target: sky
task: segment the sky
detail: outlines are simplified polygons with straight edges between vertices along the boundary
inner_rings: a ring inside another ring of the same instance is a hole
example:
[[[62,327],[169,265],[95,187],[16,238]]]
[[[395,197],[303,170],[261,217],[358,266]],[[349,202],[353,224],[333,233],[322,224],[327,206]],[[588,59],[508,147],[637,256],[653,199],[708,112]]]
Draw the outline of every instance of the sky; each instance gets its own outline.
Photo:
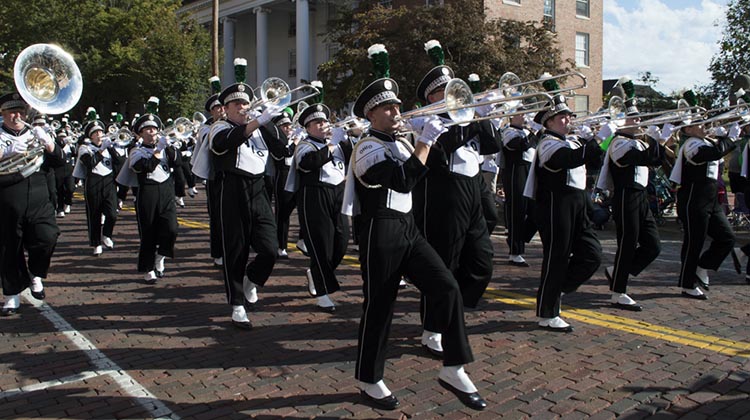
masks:
[[[718,50],[718,42],[721,38],[729,0],[603,0],[604,25],[603,68],[603,79],[616,79],[624,75],[636,80],[641,72],[650,71],[659,81],[655,88],[666,94],[679,90],[687,89],[710,82],[710,74],[707,70],[711,59]]]

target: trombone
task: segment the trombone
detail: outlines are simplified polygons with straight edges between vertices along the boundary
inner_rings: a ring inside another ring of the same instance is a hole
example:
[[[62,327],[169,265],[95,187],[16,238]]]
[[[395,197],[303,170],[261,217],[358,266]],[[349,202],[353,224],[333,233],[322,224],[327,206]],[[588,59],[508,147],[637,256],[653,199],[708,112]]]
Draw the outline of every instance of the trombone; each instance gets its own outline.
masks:
[[[552,96],[559,93],[567,92],[587,88],[587,80],[586,76],[579,72],[575,71],[552,76],[546,73],[541,78],[529,81],[523,82],[520,79],[515,73],[507,72],[500,77],[497,88],[476,94],[475,98],[480,102],[490,94],[498,91],[505,97],[517,96],[519,91],[523,93],[527,92],[525,88],[540,84],[548,80],[564,79],[573,76],[580,78],[580,82],[574,86],[548,91],[546,93]]]
[[[474,97],[468,84],[459,78],[452,78],[446,85],[444,89],[444,99],[429,105],[403,113],[396,117],[396,121],[403,121],[416,118],[425,117],[447,113],[452,121],[464,125],[468,124],[474,117],[474,108],[479,105],[474,104]]]
[[[546,92],[530,92],[521,95],[489,101],[485,101],[486,104],[493,104],[502,103],[502,108],[489,113],[485,116],[481,117],[474,117],[467,122],[476,122],[504,118],[508,118],[519,115],[524,115],[530,113],[536,113],[550,109],[552,102],[552,96]],[[447,127],[460,124],[456,122],[451,122],[443,125]],[[514,111],[519,105],[522,108]],[[541,100],[532,100],[541,97]],[[481,106],[479,103],[474,106]]]
[[[303,84],[291,90],[289,86],[284,80],[277,77],[270,77],[264,80],[259,89],[259,93],[261,98],[251,103],[250,109],[254,109],[267,104],[272,103],[284,108],[314,97],[320,94],[320,90],[311,84]],[[297,93],[305,90],[309,90],[313,92],[299,98],[292,100],[292,96]]]
[[[709,113],[724,110],[729,110],[722,113],[704,119],[700,119],[683,124],[682,127],[699,125],[703,124],[704,125],[712,124],[719,121],[731,120],[721,125],[724,125],[736,122],[738,122],[733,120],[740,120],[744,123],[750,121],[750,108],[743,99],[738,99],[737,104],[710,110],[703,110],[703,115],[705,116]]]

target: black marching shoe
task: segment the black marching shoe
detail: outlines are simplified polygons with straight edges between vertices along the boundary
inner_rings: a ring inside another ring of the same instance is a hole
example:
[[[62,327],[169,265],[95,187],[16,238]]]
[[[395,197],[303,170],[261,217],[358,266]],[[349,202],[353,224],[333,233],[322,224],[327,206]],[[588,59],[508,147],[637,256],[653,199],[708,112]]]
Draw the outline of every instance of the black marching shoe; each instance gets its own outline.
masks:
[[[2,308],[2,312],[0,312],[0,316],[1,315],[5,317],[17,314],[19,308]]]
[[[478,392],[472,392],[470,393],[462,391],[456,388],[447,382],[441,379],[437,379],[442,387],[451,392],[466,406],[469,408],[480,411],[487,407],[487,403],[481,396]]]
[[[703,294],[699,295],[694,295],[683,291],[681,294],[682,297],[699,300],[708,300],[707,295]]]
[[[630,311],[639,312],[643,310],[642,306],[636,303],[637,304],[623,304],[618,302],[614,302],[613,301],[612,306],[616,307],[616,308]]]
[[[361,390],[360,394],[364,400],[377,408],[388,410],[393,410],[399,407],[400,403],[396,397],[392,394],[388,396],[381,398],[376,398],[371,396],[363,390]]]

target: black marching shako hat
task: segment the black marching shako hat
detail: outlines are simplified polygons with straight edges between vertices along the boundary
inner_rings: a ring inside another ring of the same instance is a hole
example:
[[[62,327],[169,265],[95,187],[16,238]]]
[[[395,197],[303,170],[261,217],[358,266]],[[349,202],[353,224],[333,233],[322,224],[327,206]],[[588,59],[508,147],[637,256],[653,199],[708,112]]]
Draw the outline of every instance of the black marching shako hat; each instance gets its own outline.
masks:
[[[237,82],[227,87],[219,94],[218,99],[223,105],[227,105],[230,102],[239,100],[247,103],[251,103],[256,99],[252,87],[245,83],[247,62],[246,59],[240,58],[234,58],[235,80]]]
[[[304,127],[310,122],[321,119],[329,121],[330,115],[330,109],[326,105],[322,104],[315,104],[307,107],[301,112],[298,119],[301,125]]]
[[[399,89],[397,84],[393,79],[387,78],[380,78],[371,83],[361,92],[356,101],[353,108],[354,115],[361,118],[367,118],[367,113],[374,108],[380,105],[389,104],[401,104],[402,102],[398,97]]]
[[[156,115],[158,111],[159,99],[153,96],[149,98],[146,104],[146,113],[135,120],[133,124],[133,131],[138,135],[142,129],[149,127],[154,127],[160,130],[163,128],[162,122],[158,116]]]
[[[623,91],[625,99],[624,101],[625,111],[625,115],[628,117],[637,117],[640,113],[637,107],[637,100],[635,97],[635,88],[634,84],[628,76],[624,76],[619,79],[615,86],[620,86]]]
[[[4,111],[12,109],[22,108],[26,108],[27,104],[20,95],[17,91],[0,96],[0,111]]]
[[[565,96],[561,94],[557,94],[552,97],[552,103],[550,109],[545,111],[541,111],[534,116],[534,121],[539,124],[543,125],[546,121],[555,116],[562,113],[571,114],[575,114],[567,105]]]
[[[419,84],[417,90],[417,98],[423,103],[427,103],[427,97],[436,90],[446,85],[454,76],[454,71],[449,67],[442,64],[431,69],[423,78]]]
[[[272,120],[273,124],[280,127],[286,124],[291,124],[292,122],[293,111],[290,107],[286,107],[279,116],[274,117]]]
[[[205,110],[210,113],[212,109],[216,106],[221,106],[222,104],[219,100],[219,94],[221,91],[221,84],[220,80],[218,76],[213,76],[208,79],[212,90],[212,95],[208,97],[208,98],[205,104]]]
[[[84,128],[84,135],[86,138],[90,138],[92,133],[96,131],[103,131],[105,130],[103,121],[99,120],[95,120],[87,123]]]

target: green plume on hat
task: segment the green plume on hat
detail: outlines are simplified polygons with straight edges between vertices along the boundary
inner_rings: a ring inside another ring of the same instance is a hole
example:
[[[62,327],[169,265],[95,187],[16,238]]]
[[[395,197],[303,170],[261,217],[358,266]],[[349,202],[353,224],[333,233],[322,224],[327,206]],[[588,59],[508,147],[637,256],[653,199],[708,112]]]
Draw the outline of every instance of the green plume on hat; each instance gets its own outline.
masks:
[[[444,56],[444,52],[441,45],[438,41],[433,39],[424,44],[424,48],[431,60],[434,66],[439,66],[445,64]]]
[[[324,89],[323,84],[320,80],[315,80],[309,83],[314,87],[318,89],[319,93],[312,98],[311,102],[314,103],[323,103],[324,99]]]
[[[234,58],[235,81],[238,83],[245,83],[246,79],[247,60],[243,58]]]
[[[287,107],[283,109],[282,112],[287,114],[290,118],[293,117],[294,113],[293,109],[289,107]]]
[[[123,121],[124,118],[122,114],[121,113],[117,113],[115,117],[115,121],[119,123]]]
[[[221,92],[221,85],[220,78],[217,76],[213,76],[207,80],[209,80],[209,81],[212,92],[212,94],[216,94]]]
[[[157,114],[158,112],[159,100],[156,96],[151,96],[148,100],[145,106],[146,112],[146,113]]]
[[[624,76],[619,79],[617,83],[623,90],[625,94],[625,99],[630,99],[635,97],[635,88],[634,84],[628,76]]]
[[[543,79],[542,85],[544,89],[548,92],[554,91],[558,91],[560,89],[559,85],[556,80],[552,77],[551,73],[546,72],[541,75],[540,79]]]
[[[473,93],[477,93],[481,91],[480,80],[479,76],[477,74],[473,73],[468,76],[467,82],[472,92]]]
[[[390,77],[390,69],[388,52],[387,51],[383,44],[374,44],[367,49],[368,56],[373,66],[373,71],[376,79],[385,78]]]
[[[683,98],[687,101],[690,106],[697,106],[698,102],[697,98],[695,94],[692,90],[688,90],[683,93]]]
[[[88,107],[86,113],[86,120],[89,121],[95,121],[97,118],[97,113],[94,107]]]

